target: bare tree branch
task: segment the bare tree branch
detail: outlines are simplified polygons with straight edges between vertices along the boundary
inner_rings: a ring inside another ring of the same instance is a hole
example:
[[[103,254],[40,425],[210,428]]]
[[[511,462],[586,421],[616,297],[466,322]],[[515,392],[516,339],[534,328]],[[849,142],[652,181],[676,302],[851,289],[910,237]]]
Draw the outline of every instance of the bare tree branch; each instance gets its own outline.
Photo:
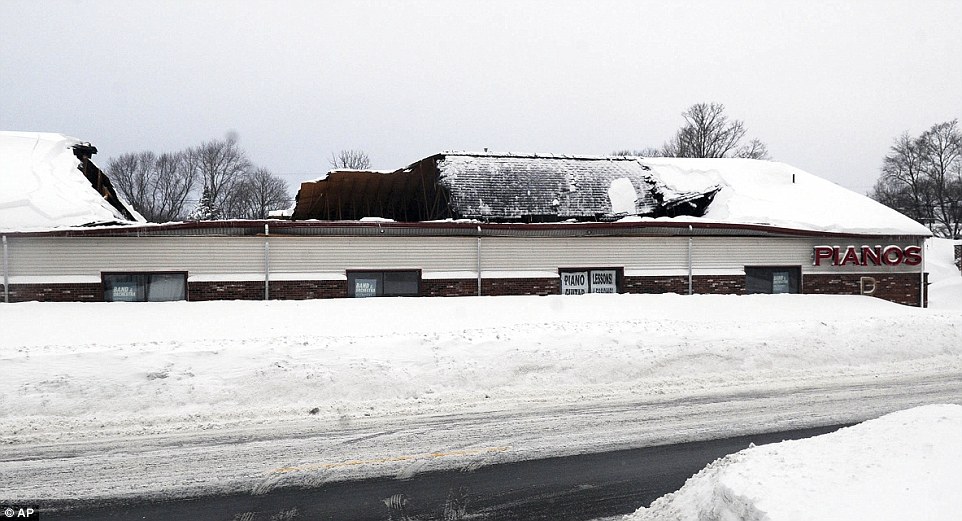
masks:
[[[335,169],[366,170],[370,168],[370,160],[367,154],[360,150],[342,150],[337,153],[332,153],[330,160],[331,166]]]
[[[906,132],[896,140],[883,160],[881,174],[870,195],[874,199],[893,208],[926,225],[937,235],[958,238],[962,232],[962,133],[959,129],[957,119],[949,122],[936,124],[914,139]]]
[[[226,216],[231,218],[266,219],[271,210],[287,208],[291,203],[287,183],[264,168],[259,168],[248,173],[236,186],[228,201]]]
[[[181,153],[156,155],[151,151],[136,153],[127,153],[108,161],[107,172],[121,196],[150,222],[165,222],[184,218],[187,214],[187,200],[195,186],[196,175],[184,167]]]
[[[204,189],[208,195],[211,206],[222,211],[236,184],[252,169],[253,165],[248,159],[245,152],[239,147],[236,135],[232,134],[222,141],[210,141],[187,150],[188,162],[198,173],[203,182]]]
[[[682,114],[686,123],[662,148],[662,155],[672,157],[716,158],[729,157],[743,157],[757,159],[769,159],[767,148],[761,141],[754,139],[744,146],[740,145],[747,132],[743,122],[739,120],[729,120],[724,113],[724,105],[715,103],[700,103],[691,106]]]

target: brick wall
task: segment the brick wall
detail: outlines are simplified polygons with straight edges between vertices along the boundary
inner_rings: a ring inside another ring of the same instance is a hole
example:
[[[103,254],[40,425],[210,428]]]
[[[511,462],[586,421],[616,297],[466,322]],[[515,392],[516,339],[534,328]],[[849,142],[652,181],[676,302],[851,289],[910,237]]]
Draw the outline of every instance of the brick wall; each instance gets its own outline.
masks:
[[[234,300],[238,299],[247,300],[262,300],[264,297],[264,281],[231,281],[229,282],[188,282],[188,299],[192,301],[225,300]]]
[[[918,306],[920,298],[920,274],[870,274],[843,274],[821,275],[808,274],[803,276],[802,293],[813,294],[828,294],[857,295],[861,294],[861,276],[872,277],[876,280],[876,287],[873,296],[901,304],[913,306]]]
[[[624,276],[622,280],[622,291],[628,293],[649,294],[670,293],[687,294],[688,290],[688,284],[687,277],[679,276],[658,276],[648,277]]]
[[[745,275],[719,275],[717,276],[693,276],[693,292],[696,294],[745,294]]]
[[[650,277],[624,276],[623,281],[623,291],[627,293],[669,293],[688,294],[688,276],[658,276]],[[692,276],[692,289],[695,294],[713,293],[718,294],[743,294],[745,290],[745,277],[741,275],[719,275],[715,276]]]
[[[264,281],[235,281],[233,282],[188,282],[188,300],[195,301],[220,300],[264,300]],[[346,281],[305,281],[270,281],[269,295],[271,299],[282,300],[291,300],[333,298],[343,298],[347,297]]]
[[[918,274],[845,274],[815,275],[803,275],[801,292],[809,294],[860,294],[860,276],[870,276],[876,279],[875,297],[906,305],[919,306],[920,278]],[[10,287],[10,302],[39,301],[79,301],[94,302],[103,300],[103,289],[99,283],[85,284],[15,284]],[[219,300],[263,300],[265,284],[261,281],[234,281],[230,282],[188,282],[188,298],[192,301]],[[270,298],[280,300],[334,298],[347,298],[346,281],[271,281]],[[502,279],[482,280],[482,295],[560,295],[560,280],[556,278]],[[686,294],[688,290],[688,276],[635,277],[624,276],[622,291],[628,293],[671,293]],[[743,294],[745,290],[745,276],[693,276],[693,289],[695,294]],[[426,296],[471,296],[477,294],[476,279],[433,279],[421,281],[421,295]]]
[[[554,278],[509,279],[482,279],[482,295],[490,296],[511,295],[553,295],[560,294],[560,278]]]
[[[431,279],[421,281],[421,296],[466,296],[477,295],[477,279]]]
[[[325,281],[270,281],[270,299],[289,300],[332,298],[346,298],[348,295],[346,281],[340,281],[329,280]],[[261,283],[261,299],[263,296],[263,283]]]
[[[11,284],[9,292],[9,302],[16,302],[38,301],[45,302],[96,302],[103,301],[103,289],[101,283],[67,283],[61,284],[51,283],[49,284]],[[0,301],[2,301],[2,284],[0,284]]]

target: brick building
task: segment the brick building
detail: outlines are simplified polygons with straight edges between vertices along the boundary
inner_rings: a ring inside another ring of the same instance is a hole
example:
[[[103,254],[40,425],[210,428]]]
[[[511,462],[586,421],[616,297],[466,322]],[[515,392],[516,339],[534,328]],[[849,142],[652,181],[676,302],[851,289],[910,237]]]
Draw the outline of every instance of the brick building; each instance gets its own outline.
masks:
[[[636,293],[786,293],[865,294],[908,305],[924,305],[926,278],[923,254],[928,231],[923,226],[871,200],[787,165],[765,161],[522,155],[477,153],[446,153],[428,157],[398,171],[334,171],[324,179],[302,184],[296,205],[284,218],[261,221],[224,221],[4,230],[3,294],[6,301],[119,301],[339,298],[381,296],[541,295],[601,292]]]

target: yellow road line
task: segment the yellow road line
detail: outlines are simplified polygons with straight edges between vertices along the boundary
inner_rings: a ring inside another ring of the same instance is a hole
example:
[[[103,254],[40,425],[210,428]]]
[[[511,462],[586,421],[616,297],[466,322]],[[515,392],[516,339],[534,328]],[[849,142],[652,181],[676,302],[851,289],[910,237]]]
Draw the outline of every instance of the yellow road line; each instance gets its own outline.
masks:
[[[470,456],[505,452],[511,449],[507,446],[478,449],[459,450],[411,455],[406,455],[360,460],[350,460],[341,462],[281,467],[267,472],[266,474],[284,474],[294,472],[302,472],[316,470],[322,470],[363,465],[372,465],[395,462],[434,459],[458,456]]]

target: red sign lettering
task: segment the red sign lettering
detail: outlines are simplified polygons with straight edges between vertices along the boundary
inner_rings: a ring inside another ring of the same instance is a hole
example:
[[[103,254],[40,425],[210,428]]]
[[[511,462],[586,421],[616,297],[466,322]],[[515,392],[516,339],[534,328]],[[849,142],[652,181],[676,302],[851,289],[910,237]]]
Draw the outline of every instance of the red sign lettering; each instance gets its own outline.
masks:
[[[820,266],[823,260],[833,260],[835,257],[833,248],[829,246],[816,246],[813,251],[814,261],[814,266]],[[832,265],[835,265],[834,261]]]
[[[907,266],[919,266],[922,262],[922,247],[913,245],[903,248],[896,245],[889,245],[884,247],[877,245],[873,247],[864,245],[859,248],[853,245],[845,247],[824,245],[813,247],[813,266],[820,266],[825,265],[838,266],[854,265],[859,266],[897,266],[903,264]]]
[[[922,264],[922,248],[919,246],[909,246],[904,249],[904,255],[903,262],[907,265],[912,266],[916,266]]]

